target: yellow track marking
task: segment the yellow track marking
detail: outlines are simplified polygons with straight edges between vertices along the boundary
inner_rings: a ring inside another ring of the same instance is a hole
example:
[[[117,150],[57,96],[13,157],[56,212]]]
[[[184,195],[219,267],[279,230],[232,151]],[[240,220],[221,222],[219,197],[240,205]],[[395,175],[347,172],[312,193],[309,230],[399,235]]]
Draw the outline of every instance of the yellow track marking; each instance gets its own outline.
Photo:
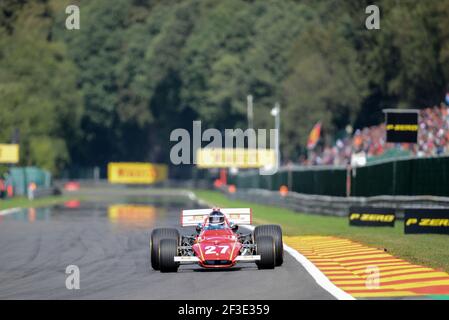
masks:
[[[393,262],[397,261],[397,260],[393,258],[387,259],[371,259],[367,258],[363,263],[367,266],[374,265],[377,263],[388,262]],[[360,261],[356,262],[349,262],[343,264],[346,266],[360,266]]]
[[[409,273],[420,272],[430,271],[434,271],[433,269],[429,268],[412,268],[404,270],[386,271],[381,274],[385,277],[385,276],[401,274]]]
[[[391,289],[395,290],[400,289],[414,289],[428,287],[432,286],[449,285],[449,280],[441,280],[439,281],[425,281],[409,283],[400,284],[388,285],[381,285],[382,290],[383,289]],[[363,286],[341,286],[341,288],[345,291],[357,290],[364,289],[369,290],[371,289],[367,289],[365,285],[361,285]]]
[[[384,271],[384,272],[388,271],[399,270],[414,269],[414,266],[412,266],[404,264],[394,265],[384,266],[375,264],[375,265],[380,271]],[[348,269],[355,273],[364,273],[366,272],[366,268],[370,265],[367,264],[362,267],[363,268],[360,267],[354,268],[350,266],[346,267]]]
[[[412,296],[416,296],[420,295],[409,291],[391,291],[389,292],[370,292],[356,293],[352,293],[351,295],[356,298],[372,298],[391,297],[401,297]]]
[[[387,284],[392,282],[401,280],[418,279],[423,279],[439,277],[443,277],[446,275],[445,273],[431,272],[427,274],[422,274],[419,276],[409,276],[411,275],[392,277],[382,277],[380,280],[381,284]],[[365,278],[361,280],[347,280],[349,281],[343,280],[336,281],[333,283],[340,285],[359,284],[363,284],[364,286],[366,282]]]
[[[354,257],[332,258],[335,261],[342,261],[342,262],[346,261],[363,260],[369,258],[369,259],[380,258],[388,258],[391,256],[387,254],[372,254],[370,255],[365,255]]]
[[[383,249],[368,247],[350,240],[327,236],[295,236],[293,237],[285,237],[284,242],[305,256],[321,270],[332,282],[343,290],[355,297],[378,297],[418,296],[424,294],[449,294],[449,274],[426,267],[412,264],[402,259],[395,258]]]

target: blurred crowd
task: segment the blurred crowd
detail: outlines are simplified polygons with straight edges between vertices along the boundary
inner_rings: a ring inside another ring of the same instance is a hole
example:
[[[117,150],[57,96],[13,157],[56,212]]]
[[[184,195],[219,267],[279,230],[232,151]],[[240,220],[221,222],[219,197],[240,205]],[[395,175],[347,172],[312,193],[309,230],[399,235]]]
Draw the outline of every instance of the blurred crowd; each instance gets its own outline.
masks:
[[[418,144],[398,144],[386,143],[386,131],[385,124],[354,130],[356,131],[344,138],[336,140],[335,144],[331,146],[325,146],[320,149],[309,151],[308,157],[301,160],[302,165],[345,165],[350,163],[352,154],[362,154],[368,158],[383,155],[386,151],[394,149],[413,155],[421,157],[445,154],[449,154],[449,95],[445,104],[420,110],[419,119]]]

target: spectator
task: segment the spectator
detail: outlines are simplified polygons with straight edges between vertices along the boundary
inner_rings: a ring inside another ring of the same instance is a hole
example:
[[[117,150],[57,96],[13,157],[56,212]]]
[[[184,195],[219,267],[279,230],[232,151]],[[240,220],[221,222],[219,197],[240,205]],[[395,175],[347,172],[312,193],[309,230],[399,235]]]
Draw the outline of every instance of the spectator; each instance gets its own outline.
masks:
[[[385,123],[380,125],[356,130],[353,136],[337,140],[334,146],[326,146],[320,151],[310,151],[307,159],[302,159],[302,164],[307,165],[344,165],[349,162],[353,152],[357,153],[364,152],[369,157],[382,155],[386,151],[395,148],[395,144],[386,143],[385,139],[386,133]],[[419,131],[417,144],[403,144],[399,146],[399,149],[408,151],[417,156],[431,156],[445,154],[449,154],[449,91],[446,97],[446,104],[443,103],[439,106],[435,106],[431,108],[421,109],[419,116]]]
[[[6,197],[6,188],[5,183],[1,176],[0,177],[0,199],[2,199]]]

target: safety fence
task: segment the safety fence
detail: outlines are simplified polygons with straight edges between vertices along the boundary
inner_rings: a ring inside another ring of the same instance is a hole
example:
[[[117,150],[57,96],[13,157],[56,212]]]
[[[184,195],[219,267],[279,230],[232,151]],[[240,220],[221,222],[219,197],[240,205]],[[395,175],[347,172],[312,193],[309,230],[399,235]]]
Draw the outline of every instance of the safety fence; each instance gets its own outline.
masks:
[[[20,196],[27,195],[28,187],[33,183],[38,193],[47,193],[51,191],[52,176],[50,172],[36,167],[11,167],[5,177],[5,182],[4,180],[5,188],[11,186],[13,191],[13,195]]]
[[[260,175],[258,171],[249,171],[228,176],[228,184],[233,184],[239,189],[253,189],[278,190],[283,185],[287,186],[289,190],[298,193],[342,197],[348,196],[361,197],[370,197],[384,195],[393,195],[409,196],[428,195],[444,197],[449,197],[449,156],[418,158],[402,158],[375,162],[362,167],[353,168],[339,167],[326,167],[322,166],[312,167],[283,167],[276,174],[269,176]]]
[[[54,185],[59,188],[64,189],[66,184],[75,181],[78,183],[80,188],[91,188],[93,187],[101,189],[102,188],[117,189],[119,190],[125,188],[133,189],[134,188],[141,188],[143,187],[149,189],[184,189],[188,190],[199,189],[213,189],[213,179],[197,179],[181,180],[169,179],[150,185],[114,185],[109,182],[105,179],[77,179],[73,180],[67,179],[57,179],[54,181]]]
[[[421,208],[444,209],[449,208],[449,197],[421,196],[387,196],[365,197],[342,197],[315,195],[300,194],[295,192],[290,192],[286,195],[282,196],[279,191],[272,191],[260,189],[241,189],[234,193],[229,193],[227,188],[224,187],[220,190],[227,195],[230,199],[252,202],[260,204],[286,208],[298,212],[326,215],[339,216],[347,216],[350,207],[366,207],[391,208],[396,210],[398,219],[403,219],[403,214],[405,209]]]

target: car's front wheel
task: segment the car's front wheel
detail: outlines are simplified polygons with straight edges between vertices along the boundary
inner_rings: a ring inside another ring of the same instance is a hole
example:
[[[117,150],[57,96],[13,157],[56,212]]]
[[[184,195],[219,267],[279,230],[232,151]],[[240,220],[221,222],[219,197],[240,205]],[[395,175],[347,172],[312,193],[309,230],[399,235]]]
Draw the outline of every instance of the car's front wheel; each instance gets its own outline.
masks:
[[[150,247],[151,261],[151,265],[154,270],[160,270],[160,264],[158,255],[160,242],[163,239],[174,239],[178,244],[179,240],[179,231],[174,228],[157,228],[152,231],[150,238]]]
[[[269,236],[273,237],[275,244],[275,252],[276,266],[281,266],[283,263],[283,257],[284,253],[283,249],[282,228],[278,225],[260,225],[255,228],[254,233],[254,239],[257,243],[259,236]]]
[[[259,269],[274,269],[276,264],[276,257],[275,242],[272,236],[258,236],[256,244],[256,253],[262,258],[255,263]]]
[[[160,272],[177,272],[180,263],[174,261],[174,257],[177,256],[178,242],[174,239],[162,239],[159,244],[159,249],[158,253]]]

